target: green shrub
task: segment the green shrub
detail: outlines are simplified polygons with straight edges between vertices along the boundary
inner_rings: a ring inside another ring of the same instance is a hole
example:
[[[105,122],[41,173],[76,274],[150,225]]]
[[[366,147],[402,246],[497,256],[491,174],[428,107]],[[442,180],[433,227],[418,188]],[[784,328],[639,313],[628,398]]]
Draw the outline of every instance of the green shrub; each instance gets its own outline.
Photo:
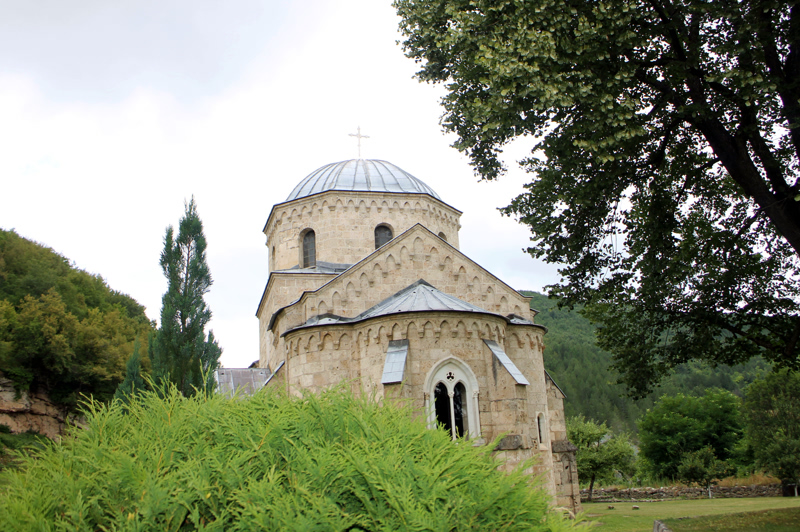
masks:
[[[0,530],[271,530],[562,530],[571,526],[548,510],[549,496],[519,470],[509,474],[500,472],[487,447],[477,448],[465,442],[454,444],[442,430],[429,430],[406,409],[356,397],[341,389],[295,397],[265,391],[248,398],[197,395],[187,399],[174,389],[163,398],[152,392],[133,397],[126,411],[118,401],[109,406],[93,402],[86,406],[88,427],[24,460],[23,468],[0,475]]]
[[[24,433],[11,433],[10,428],[6,425],[0,423],[0,471],[7,468],[16,467],[21,456],[32,453],[45,447],[50,440],[45,436],[31,430]]]

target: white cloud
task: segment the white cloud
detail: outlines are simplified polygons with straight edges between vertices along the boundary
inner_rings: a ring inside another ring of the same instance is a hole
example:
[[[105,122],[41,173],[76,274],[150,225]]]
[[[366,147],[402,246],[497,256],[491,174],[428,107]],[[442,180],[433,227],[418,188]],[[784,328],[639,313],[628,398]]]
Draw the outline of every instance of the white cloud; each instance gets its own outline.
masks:
[[[108,86],[111,95],[98,95],[52,64],[60,55],[53,42],[32,53],[30,69],[0,53],[0,177],[0,226],[51,246],[88,271],[102,274],[113,288],[128,293],[145,305],[151,318],[157,318],[165,285],[158,263],[165,226],[179,222],[185,199],[195,195],[209,244],[208,257],[215,283],[207,299],[215,316],[211,325],[225,351],[222,362],[229,366],[247,365],[258,357],[258,327],[254,313],[267,277],[267,256],[261,231],[272,204],[283,201],[297,182],[324,163],[356,157],[355,140],[348,136],[360,125],[365,135],[363,157],[389,160],[428,183],[447,202],[462,211],[461,249],[513,287],[538,289],[556,280],[553,269],[533,261],[520,251],[528,245],[528,230],[495,211],[520,192],[526,176],[516,169],[498,182],[478,183],[464,157],[450,147],[438,124],[441,89],[411,80],[415,67],[395,43],[397,20],[389,3],[360,0],[319,2],[230,2],[221,12],[212,2],[163,4],[147,3],[140,9],[133,2],[104,14],[107,2],[83,2],[81,15],[36,22],[31,14],[16,17],[38,34],[48,28],[65,41],[63,54],[85,53],[85,72],[100,86]],[[172,81],[169,69],[195,53],[199,64],[209,60],[214,80],[205,86],[194,62]],[[95,50],[77,37],[81,32],[109,37],[109,49]],[[154,43],[138,51],[134,37],[155,23]],[[125,75],[105,64],[118,56],[132,70]],[[241,25],[244,48],[229,42]],[[20,46],[30,42],[20,31],[11,39]],[[118,37],[99,24],[120,25]],[[186,15],[194,26],[188,30],[177,15]],[[213,35],[215,16],[223,37]],[[158,20],[140,20],[146,12]],[[188,88],[186,78],[199,75]]]

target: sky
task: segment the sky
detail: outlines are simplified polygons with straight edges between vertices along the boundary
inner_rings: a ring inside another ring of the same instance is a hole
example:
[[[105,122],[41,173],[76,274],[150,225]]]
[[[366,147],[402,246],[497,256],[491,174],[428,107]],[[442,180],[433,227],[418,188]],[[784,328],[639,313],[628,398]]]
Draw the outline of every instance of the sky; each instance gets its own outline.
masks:
[[[158,262],[167,225],[177,226],[187,199],[195,198],[208,242],[207,259],[215,282],[206,297],[213,314],[210,326],[223,349],[224,367],[245,367],[258,358],[258,324],[255,312],[268,277],[268,258],[263,227],[273,204],[284,201],[295,185],[321,165],[358,157],[356,140],[348,135],[362,129],[362,157],[388,160],[431,186],[445,202],[461,210],[460,250],[514,288],[539,290],[559,280],[555,266],[538,262],[522,251],[529,245],[529,230],[496,210],[510,203],[530,178],[514,163],[532,149],[521,140],[505,151],[509,172],[498,181],[480,182],[439,124],[443,88],[417,82],[415,62],[405,57],[399,44],[398,19],[390,0],[114,0],[31,0],[24,2],[0,0],[0,226],[54,249],[82,269],[102,276],[113,289],[128,294],[146,307],[148,317],[157,321],[166,284]]]

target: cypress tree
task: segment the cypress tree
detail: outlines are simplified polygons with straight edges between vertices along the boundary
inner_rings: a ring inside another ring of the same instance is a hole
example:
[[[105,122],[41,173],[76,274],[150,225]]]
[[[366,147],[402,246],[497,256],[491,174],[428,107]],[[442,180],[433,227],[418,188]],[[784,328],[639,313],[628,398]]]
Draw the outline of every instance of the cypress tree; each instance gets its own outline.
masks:
[[[198,390],[211,392],[214,386],[213,371],[218,368],[221,351],[211,331],[206,338],[205,328],[212,315],[203,298],[213,282],[206,260],[206,242],[201,221],[198,215],[195,202],[193,197],[186,206],[185,213],[179,223],[177,240],[172,225],[167,228],[160,263],[168,282],[168,288],[162,299],[161,322],[153,347],[153,376],[157,385],[163,385],[170,381],[186,396],[192,396]]]
[[[131,396],[139,393],[146,389],[144,381],[141,374],[141,366],[140,343],[138,337],[134,342],[134,347],[133,352],[126,364],[126,376],[117,389],[114,396],[114,400],[120,400],[128,405]]]

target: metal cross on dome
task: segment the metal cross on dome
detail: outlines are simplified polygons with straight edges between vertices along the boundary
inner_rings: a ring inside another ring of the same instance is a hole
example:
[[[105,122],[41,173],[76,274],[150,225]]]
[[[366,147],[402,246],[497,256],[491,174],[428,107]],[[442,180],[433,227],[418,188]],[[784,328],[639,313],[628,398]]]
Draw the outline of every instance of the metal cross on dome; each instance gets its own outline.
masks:
[[[370,138],[370,137],[366,135],[362,135],[360,131],[360,126],[358,126],[357,130],[357,134],[349,134],[349,136],[357,137],[358,141],[358,158],[361,159],[361,139],[364,138]]]

